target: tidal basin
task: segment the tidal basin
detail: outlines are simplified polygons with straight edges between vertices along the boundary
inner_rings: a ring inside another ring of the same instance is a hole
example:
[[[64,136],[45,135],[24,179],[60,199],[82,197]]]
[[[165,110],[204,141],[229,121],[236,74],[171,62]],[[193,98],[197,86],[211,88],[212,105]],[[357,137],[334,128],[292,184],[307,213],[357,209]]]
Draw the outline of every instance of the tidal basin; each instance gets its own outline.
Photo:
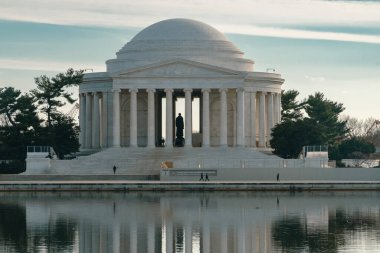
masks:
[[[0,192],[0,252],[192,252],[351,252],[380,252],[380,191],[300,192],[236,192]]]

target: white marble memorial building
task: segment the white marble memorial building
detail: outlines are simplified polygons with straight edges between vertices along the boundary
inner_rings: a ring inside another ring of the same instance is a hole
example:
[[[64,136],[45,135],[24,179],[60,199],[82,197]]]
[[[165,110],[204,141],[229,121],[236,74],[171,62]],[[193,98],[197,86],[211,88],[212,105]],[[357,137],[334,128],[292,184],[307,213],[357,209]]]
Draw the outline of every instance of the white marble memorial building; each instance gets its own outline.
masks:
[[[184,98],[184,129],[185,147],[251,147],[264,148],[268,147],[271,129],[280,119],[281,86],[284,81],[278,73],[254,72],[254,61],[244,58],[244,54],[220,32],[205,23],[187,19],[171,19],[156,23],[144,29],[116,53],[116,58],[106,61],[107,72],[87,73],[79,89],[80,97],[80,143],[82,149],[96,149],[112,147],[161,147],[161,138],[165,137],[165,148],[172,148],[175,137],[175,110],[177,98]],[[194,122],[199,122],[199,134],[193,131]],[[194,112],[194,100],[199,101],[199,112]],[[193,117],[200,117],[195,121]]]
[[[189,19],[171,19],[156,23],[144,29],[116,53],[116,58],[106,61],[107,71],[103,72],[85,74],[83,83],[79,86],[80,106],[80,137],[81,151],[74,160],[58,160],[45,158],[47,154],[28,153],[27,164],[27,173],[91,175],[113,174],[113,167],[117,168],[116,174],[144,176],[149,179],[174,180],[198,180],[200,173],[206,173],[213,180],[272,180],[280,169],[288,168],[289,179],[297,179],[306,166],[316,168],[315,173],[322,167],[328,167],[327,151],[320,157],[300,159],[282,159],[272,154],[269,146],[272,127],[281,120],[281,86],[284,81],[280,74],[269,72],[254,72],[254,61],[245,58],[243,53],[221,33],[209,25]],[[183,138],[180,143],[185,147],[176,147],[176,118],[179,112],[183,115]]]

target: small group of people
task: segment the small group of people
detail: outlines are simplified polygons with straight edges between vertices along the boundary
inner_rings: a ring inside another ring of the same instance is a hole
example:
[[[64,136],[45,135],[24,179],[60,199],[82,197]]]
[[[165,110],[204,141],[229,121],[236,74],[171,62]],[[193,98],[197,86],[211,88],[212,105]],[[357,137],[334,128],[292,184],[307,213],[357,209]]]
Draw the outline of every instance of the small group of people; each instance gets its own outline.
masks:
[[[204,177],[203,173],[201,173],[199,181],[209,181],[208,172],[207,174],[206,172]]]

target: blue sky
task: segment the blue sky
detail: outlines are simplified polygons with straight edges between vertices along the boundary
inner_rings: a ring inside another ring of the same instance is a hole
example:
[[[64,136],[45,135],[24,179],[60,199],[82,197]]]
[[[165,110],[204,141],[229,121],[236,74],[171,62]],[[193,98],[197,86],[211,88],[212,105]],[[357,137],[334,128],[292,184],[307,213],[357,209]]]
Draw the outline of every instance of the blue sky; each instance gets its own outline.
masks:
[[[110,1],[90,0],[77,1],[73,0],[1,0],[0,8],[0,86],[14,86],[24,91],[34,88],[34,77],[45,74],[50,75],[64,71],[69,67],[101,71],[105,70],[105,61],[115,57],[115,53],[139,31],[146,26],[164,19],[181,17],[195,19],[205,22],[226,34],[228,38],[250,58],[255,61],[255,70],[264,72],[268,68],[273,68],[287,80],[282,88],[299,90],[302,98],[317,91],[324,92],[327,98],[344,103],[346,109],[345,114],[362,119],[369,117],[380,119],[380,1],[332,1],[310,0],[186,0],[163,0],[159,1],[147,0],[134,1],[130,0],[114,0]]]

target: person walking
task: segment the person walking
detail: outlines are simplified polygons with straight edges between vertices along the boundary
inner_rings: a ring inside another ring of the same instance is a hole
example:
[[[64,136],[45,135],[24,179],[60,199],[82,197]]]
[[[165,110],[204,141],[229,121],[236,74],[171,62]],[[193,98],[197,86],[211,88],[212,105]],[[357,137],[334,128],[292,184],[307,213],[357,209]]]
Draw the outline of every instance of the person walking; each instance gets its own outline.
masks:
[[[208,173],[206,173],[205,177],[205,181],[209,181]]]
[[[203,173],[201,173],[199,181],[204,181]]]
[[[279,182],[279,173],[277,173],[276,179],[277,177],[277,182]]]
[[[113,172],[115,175],[117,167],[114,165],[113,168]]]

